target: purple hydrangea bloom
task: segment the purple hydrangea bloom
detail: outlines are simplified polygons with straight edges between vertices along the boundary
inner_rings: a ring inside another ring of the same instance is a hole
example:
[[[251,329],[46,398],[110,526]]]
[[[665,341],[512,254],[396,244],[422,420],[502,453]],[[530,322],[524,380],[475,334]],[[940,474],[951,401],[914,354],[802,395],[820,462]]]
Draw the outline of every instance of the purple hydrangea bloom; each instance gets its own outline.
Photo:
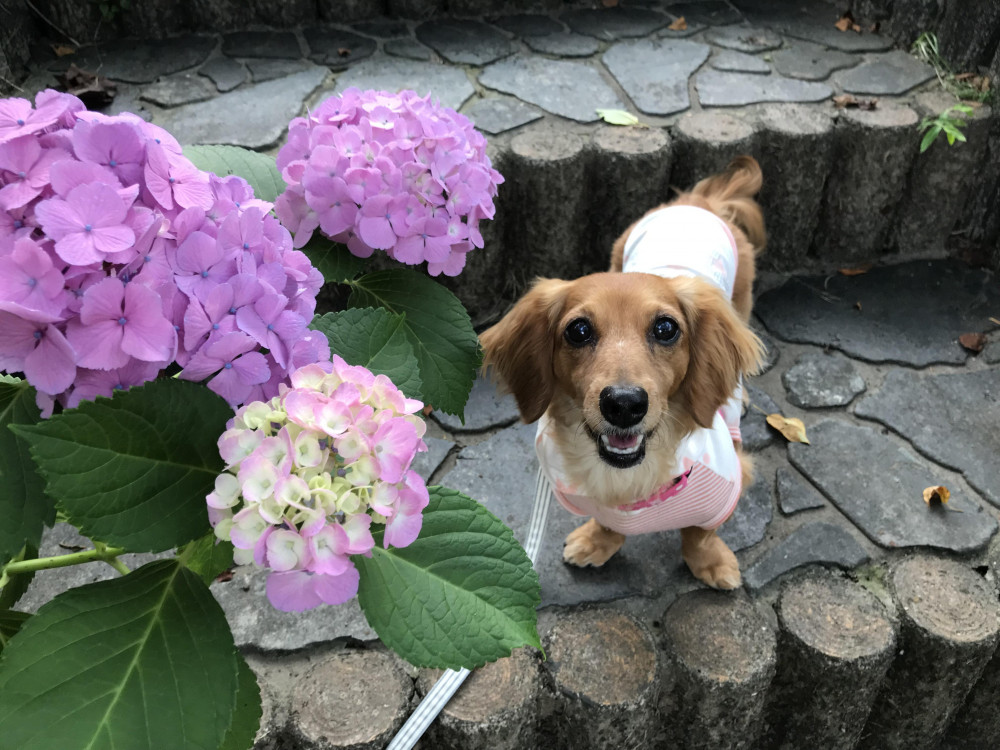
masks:
[[[86,111],[78,98],[48,90],[37,95],[34,105],[21,99],[0,99],[0,370],[22,374],[37,390],[45,413],[151,380],[173,363],[182,367],[181,377],[202,380],[236,407],[247,398],[272,398],[297,366],[329,359],[329,346],[321,333],[306,330],[323,277],[293,245],[290,233],[270,214],[272,204],[256,199],[250,186],[238,176],[221,178],[196,170],[169,133],[128,113],[112,117]]]
[[[457,275],[463,269],[468,251],[483,244],[477,222],[494,214],[493,200],[503,179],[486,156],[486,141],[466,117],[409,90],[396,94],[351,88],[325,101],[308,117],[291,120],[287,144],[280,151],[276,162],[288,187],[274,205],[279,219],[295,235],[294,246],[302,247],[317,229],[330,238],[343,243],[358,257],[369,257],[377,248],[406,265],[427,262],[429,274]]]

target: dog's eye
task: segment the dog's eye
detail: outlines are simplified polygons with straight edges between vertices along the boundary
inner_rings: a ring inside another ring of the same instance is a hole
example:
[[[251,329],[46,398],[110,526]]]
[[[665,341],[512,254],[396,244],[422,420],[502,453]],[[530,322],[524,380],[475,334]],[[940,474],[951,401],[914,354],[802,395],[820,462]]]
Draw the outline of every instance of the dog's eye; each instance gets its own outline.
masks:
[[[677,340],[680,330],[677,322],[673,318],[666,316],[662,316],[655,320],[652,327],[652,334],[654,339],[658,342],[664,344],[670,344]]]
[[[568,343],[578,347],[583,346],[591,342],[594,337],[593,329],[589,321],[583,318],[579,318],[570,322],[564,332],[564,336]]]

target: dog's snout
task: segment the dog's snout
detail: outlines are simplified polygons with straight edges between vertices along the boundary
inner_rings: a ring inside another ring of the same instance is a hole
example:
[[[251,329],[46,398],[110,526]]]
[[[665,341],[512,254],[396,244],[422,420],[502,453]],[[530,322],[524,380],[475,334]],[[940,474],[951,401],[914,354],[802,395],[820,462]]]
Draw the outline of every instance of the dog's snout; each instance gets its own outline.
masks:
[[[600,411],[604,418],[612,425],[622,428],[628,428],[640,423],[648,411],[648,396],[646,391],[640,387],[630,386],[626,387],[618,386],[608,386],[601,391],[599,401]]]

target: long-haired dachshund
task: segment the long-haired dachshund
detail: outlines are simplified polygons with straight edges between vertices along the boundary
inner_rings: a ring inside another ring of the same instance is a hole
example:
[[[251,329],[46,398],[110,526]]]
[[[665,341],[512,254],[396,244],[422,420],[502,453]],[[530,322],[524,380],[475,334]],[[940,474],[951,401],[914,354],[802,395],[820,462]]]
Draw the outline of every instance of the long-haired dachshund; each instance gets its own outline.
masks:
[[[732,589],[742,584],[736,556],[714,532],[730,515],[753,470],[740,444],[741,376],[758,370],[763,345],[747,325],[751,309],[755,256],[766,243],[761,210],[753,198],[762,184],[761,170],[753,157],[737,157],[724,173],[702,180],[691,191],[650,212],[629,227],[613,245],[610,270],[571,281],[539,279],[502,320],[481,335],[486,364],[515,397],[524,422],[539,420],[536,443],[539,460],[562,506],[590,519],[567,536],[563,559],[570,564],[600,566],[621,548],[627,535],[681,528],[683,557],[696,578],[715,588]]]

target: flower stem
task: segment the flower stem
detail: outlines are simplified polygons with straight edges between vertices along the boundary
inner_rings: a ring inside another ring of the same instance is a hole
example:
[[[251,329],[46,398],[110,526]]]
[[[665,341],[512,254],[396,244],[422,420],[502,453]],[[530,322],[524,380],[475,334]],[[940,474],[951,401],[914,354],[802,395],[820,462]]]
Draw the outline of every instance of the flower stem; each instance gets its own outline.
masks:
[[[4,567],[3,571],[6,576],[80,564],[97,561],[106,562],[123,574],[127,574],[130,570],[118,560],[116,556],[125,552],[124,548],[108,547],[102,544],[94,549],[82,551],[64,555],[10,562]]]

